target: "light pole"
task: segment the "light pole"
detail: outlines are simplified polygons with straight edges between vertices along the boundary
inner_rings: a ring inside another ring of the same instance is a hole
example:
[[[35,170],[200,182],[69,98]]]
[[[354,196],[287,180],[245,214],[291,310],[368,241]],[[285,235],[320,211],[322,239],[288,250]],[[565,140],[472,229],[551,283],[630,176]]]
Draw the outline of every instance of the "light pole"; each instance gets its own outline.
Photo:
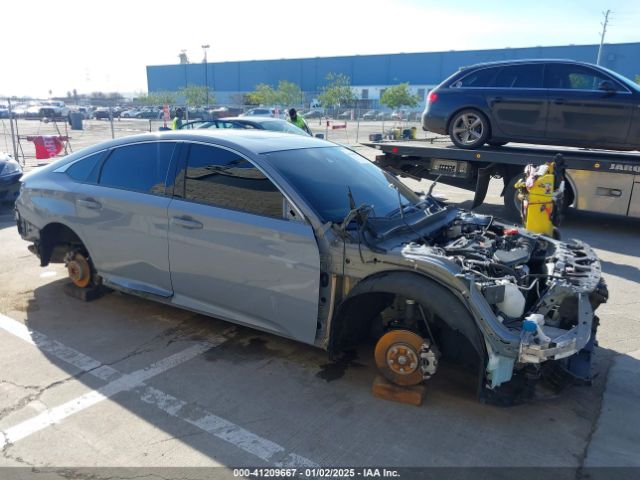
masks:
[[[609,15],[612,13],[610,9],[603,13],[604,17],[604,21],[602,24],[601,41],[598,49],[596,65],[601,65],[602,55],[603,46],[609,20]]]
[[[208,76],[207,55],[207,48],[208,50],[210,46],[211,45],[207,44],[206,45],[202,45],[202,48],[204,52],[205,76],[206,96],[206,103],[208,107],[209,101],[209,89]]]

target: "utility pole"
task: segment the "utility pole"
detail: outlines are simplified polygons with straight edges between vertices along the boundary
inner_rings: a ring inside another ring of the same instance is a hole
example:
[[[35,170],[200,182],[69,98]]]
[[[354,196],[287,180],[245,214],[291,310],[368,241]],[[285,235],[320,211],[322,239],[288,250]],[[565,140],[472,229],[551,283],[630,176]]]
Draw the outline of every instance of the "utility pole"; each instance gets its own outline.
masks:
[[[206,98],[206,103],[208,107],[209,101],[209,87],[208,76],[207,55],[207,49],[211,46],[208,44],[204,45],[202,45],[202,49],[204,50],[204,54],[205,74]]]
[[[603,46],[609,19],[609,15],[612,13],[609,9],[605,11],[607,12],[603,12],[604,18],[604,22],[600,24],[602,25],[601,39],[598,51],[597,58],[597,65],[601,65],[601,61]]]

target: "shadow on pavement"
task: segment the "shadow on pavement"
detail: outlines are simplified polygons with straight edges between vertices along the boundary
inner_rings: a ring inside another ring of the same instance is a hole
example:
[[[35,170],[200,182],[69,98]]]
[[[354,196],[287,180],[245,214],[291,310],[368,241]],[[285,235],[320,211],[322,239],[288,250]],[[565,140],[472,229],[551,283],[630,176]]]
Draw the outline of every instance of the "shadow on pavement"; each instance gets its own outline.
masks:
[[[125,373],[142,368],[192,344],[224,336],[224,343],[147,383],[182,400],[190,408],[197,406],[314,461],[333,465],[456,466],[538,465],[540,457],[554,465],[577,466],[586,446],[586,441],[599,412],[601,397],[612,352],[599,348],[593,365],[596,375],[592,388],[572,388],[558,395],[544,390],[533,403],[507,409],[479,404],[475,397],[475,376],[445,365],[427,385],[427,399],[421,408],[389,402],[371,397],[370,390],[375,371],[369,345],[334,363],[319,349],[200,315],[116,292],[87,304],[63,294],[64,279],[38,287],[26,310],[28,327]],[[130,391],[110,398],[141,419],[217,462],[227,465],[263,465],[262,461],[217,438],[193,432],[198,429],[140,400]],[[104,384],[44,351],[49,361],[95,390]],[[532,442],[537,445],[535,455],[518,454],[518,459],[503,454],[506,447],[525,453]],[[392,448],[388,434],[395,431]]]

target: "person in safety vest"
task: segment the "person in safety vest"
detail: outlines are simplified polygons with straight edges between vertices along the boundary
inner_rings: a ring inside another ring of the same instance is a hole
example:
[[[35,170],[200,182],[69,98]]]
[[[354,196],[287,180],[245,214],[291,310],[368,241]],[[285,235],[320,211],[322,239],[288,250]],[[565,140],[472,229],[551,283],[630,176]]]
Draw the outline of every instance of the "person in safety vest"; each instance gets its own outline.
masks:
[[[177,130],[181,128],[182,126],[183,111],[181,108],[177,108],[175,112],[175,115],[172,121],[172,128],[173,130]]]
[[[305,131],[311,135],[313,135],[312,134],[304,119],[300,116],[298,116],[296,111],[294,107],[289,110],[289,122]]]

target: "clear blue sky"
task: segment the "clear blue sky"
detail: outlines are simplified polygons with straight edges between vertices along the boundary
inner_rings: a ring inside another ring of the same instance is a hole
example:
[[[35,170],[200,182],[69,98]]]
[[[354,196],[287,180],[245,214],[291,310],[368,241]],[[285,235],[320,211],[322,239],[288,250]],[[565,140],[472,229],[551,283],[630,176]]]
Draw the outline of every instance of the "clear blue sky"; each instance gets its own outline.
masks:
[[[82,0],[22,0],[3,3],[3,45],[0,55],[3,72],[0,95],[32,95],[37,96],[62,95],[75,88],[80,92],[103,91],[135,92],[146,90],[146,65],[177,63],[180,50],[185,49],[192,63],[203,61],[202,44],[210,44],[208,61],[224,61],[384,53],[411,52],[598,43],[603,10],[614,10],[606,41],[611,43],[640,41],[640,1],[594,0],[483,1],[459,0],[452,2],[425,0],[250,0],[218,1],[194,0],[112,0],[101,2]]]

